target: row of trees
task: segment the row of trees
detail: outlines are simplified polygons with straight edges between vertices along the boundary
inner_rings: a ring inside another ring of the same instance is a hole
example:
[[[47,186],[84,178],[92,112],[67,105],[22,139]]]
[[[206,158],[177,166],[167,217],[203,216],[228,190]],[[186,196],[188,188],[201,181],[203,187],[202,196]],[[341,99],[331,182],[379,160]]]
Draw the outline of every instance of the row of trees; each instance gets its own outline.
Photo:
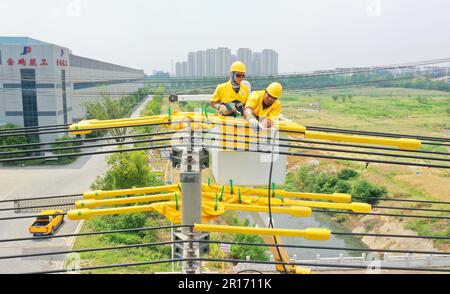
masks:
[[[285,188],[289,190],[317,193],[325,193],[329,194],[334,193],[347,193],[356,196],[369,198],[363,201],[372,204],[376,204],[379,198],[383,198],[387,195],[387,191],[385,187],[373,184],[361,178],[359,173],[355,170],[351,169],[344,169],[338,172],[333,172],[322,170],[318,167],[311,165],[303,166],[296,172],[293,172],[288,175]]]

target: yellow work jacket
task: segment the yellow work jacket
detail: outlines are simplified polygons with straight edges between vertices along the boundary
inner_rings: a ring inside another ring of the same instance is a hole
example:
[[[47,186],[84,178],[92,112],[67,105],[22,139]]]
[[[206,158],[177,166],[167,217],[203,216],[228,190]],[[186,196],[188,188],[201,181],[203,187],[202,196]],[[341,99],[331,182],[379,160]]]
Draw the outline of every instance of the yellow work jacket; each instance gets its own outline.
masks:
[[[218,85],[212,97],[211,102],[213,103],[220,102],[224,104],[238,100],[239,101],[244,104],[246,103],[249,95],[249,92],[248,87],[242,84],[240,85],[240,89],[237,94],[232,87],[231,82],[231,80],[227,82],[222,84]]]
[[[263,101],[265,93],[265,89],[260,91],[256,91],[252,93],[248,99],[246,104],[245,107],[252,108],[255,115],[259,117],[265,117],[271,119],[277,118],[281,113],[281,104],[278,99],[270,106],[264,109],[263,106]]]

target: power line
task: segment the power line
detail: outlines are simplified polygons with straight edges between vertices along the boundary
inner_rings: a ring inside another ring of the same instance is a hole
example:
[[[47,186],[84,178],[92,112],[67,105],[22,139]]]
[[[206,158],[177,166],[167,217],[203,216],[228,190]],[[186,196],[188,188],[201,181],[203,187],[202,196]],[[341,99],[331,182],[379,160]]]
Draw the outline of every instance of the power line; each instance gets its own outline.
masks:
[[[427,239],[446,240],[450,240],[450,236],[429,236],[431,235],[425,236],[406,235],[396,234],[391,234],[371,233],[356,233],[350,232],[352,233],[346,232],[333,232],[330,234],[338,236],[355,236],[372,237],[376,237],[397,238],[418,239]]]
[[[165,226],[145,227],[138,228],[124,229],[95,232],[76,233],[68,234],[64,234],[44,236],[32,237],[22,238],[0,239],[0,243],[4,243],[24,241],[37,240],[44,240],[57,238],[74,237],[86,236],[111,234],[120,233],[136,232],[145,231],[150,231],[168,229],[188,228],[193,227],[188,225],[169,225]]]
[[[81,249],[61,251],[49,252],[40,253],[24,254],[18,255],[0,256],[0,260],[12,259],[19,258],[25,258],[41,256],[56,255],[76,253],[94,252],[101,251],[116,250],[133,248],[137,248],[153,246],[158,246],[167,245],[190,242],[191,241],[178,240],[180,241],[168,241],[154,242],[138,244],[134,244],[118,246],[103,247],[93,248]]]
[[[399,165],[412,166],[429,167],[446,169],[450,169],[450,166],[445,165],[427,164],[411,162],[392,161],[372,159],[367,159],[351,157],[335,156],[327,155],[323,155],[308,153],[293,152],[285,151],[278,151],[274,153],[276,154],[293,156],[304,157],[313,157],[318,158],[333,159],[353,161],[368,163],[379,163]],[[262,153],[270,153],[270,151],[266,151],[258,149],[259,150],[252,150],[248,148],[239,148],[235,147],[231,150],[238,151],[242,151]],[[224,149],[223,147],[215,146],[214,145],[196,144],[197,147],[207,148]]]
[[[450,213],[450,210],[437,209],[421,208],[402,207],[386,206],[372,205],[372,208],[384,209],[397,210],[409,210],[416,211],[435,212],[441,212]]]
[[[428,160],[443,161],[450,162],[450,159],[444,158],[427,157],[421,156],[409,155],[386,153],[373,152],[367,151],[351,150],[331,148],[312,147],[308,146],[301,145],[281,144],[276,143],[276,146],[283,147],[312,150],[327,151],[336,152],[349,153],[369,155],[386,156],[402,158],[419,159]],[[248,141],[232,139],[227,139],[207,138],[207,140],[218,141],[225,141],[235,143],[252,143]],[[261,142],[256,142],[257,145],[269,146],[273,146],[274,144],[267,143]],[[229,135],[232,136],[234,135]]]
[[[0,221],[4,221],[11,220],[19,219],[34,218],[46,216],[58,216],[62,215],[63,216],[68,214],[66,213],[51,213],[53,214],[39,215],[32,215],[24,216],[6,217],[0,218]]]
[[[53,125],[46,125],[34,126],[11,128],[0,129],[0,134],[2,134],[6,132],[13,131],[23,130],[34,129],[46,128],[55,127],[67,127],[71,125],[69,124],[57,124]]]
[[[29,157],[9,158],[4,159],[0,159],[0,163],[3,162],[9,162],[26,161],[40,159],[60,158],[71,157],[75,157],[91,155],[105,154],[114,153],[121,153],[126,152],[139,151],[157,149],[162,149],[176,147],[181,145],[160,145],[156,146],[139,147],[133,148],[119,149],[100,151],[85,152],[79,153],[74,153],[55,155],[33,156]]]
[[[37,206],[22,207],[6,208],[1,208],[0,211],[17,211],[31,209],[42,208],[55,207],[74,206],[74,203],[62,203],[60,204],[53,204]]]
[[[413,218],[434,219],[443,219],[450,220],[450,217],[444,216],[433,216],[413,215],[394,214],[382,213],[364,213],[348,211],[327,210],[317,209],[313,209],[313,212],[326,213],[348,214],[355,215],[362,215],[383,216],[399,217],[404,218]]]
[[[310,130],[325,131],[330,131],[340,133],[361,134],[375,136],[389,137],[400,138],[409,138],[423,140],[435,141],[450,142],[450,139],[448,138],[433,137],[413,135],[401,134],[390,133],[380,132],[354,130],[337,128],[321,127],[310,126],[306,126],[306,128]]]
[[[63,198],[76,197],[80,197],[84,195],[82,194],[70,194],[68,195],[50,196],[41,197],[29,198],[20,198],[8,200],[0,200],[0,203],[14,202],[18,201],[37,200],[52,199]]]
[[[173,225],[169,226],[145,227],[140,228],[124,229],[104,231],[79,233],[65,234],[44,236],[32,237],[20,238],[4,239],[0,239],[0,243],[4,243],[24,241],[37,240],[44,240],[57,238],[74,237],[111,234],[118,233],[135,232],[144,231],[148,231],[164,229],[190,228],[193,226],[187,225]],[[412,235],[390,234],[361,233],[336,232],[332,232],[331,235],[344,236],[365,236],[376,237],[397,238],[420,239],[450,240],[450,236],[422,236]]]
[[[238,259],[231,259],[209,258],[201,258],[193,260],[202,261],[216,262],[239,263],[260,264],[279,265],[283,264],[286,265],[290,265],[316,267],[342,268],[366,269],[369,267],[362,265],[354,265],[332,264],[318,263],[296,262],[289,262],[267,261],[244,260]],[[409,267],[411,268],[405,267],[383,266],[379,270],[396,270],[413,271],[436,272],[450,272],[450,269],[423,268]],[[191,258],[187,260],[192,260]]]
[[[18,144],[12,145],[4,145],[0,146],[0,151],[1,149],[20,148],[27,148],[31,146],[39,146],[52,145],[72,143],[80,143],[91,142],[111,140],[122,139],[141,137],[160,135],[168,135],[181,133],[185,131],[169,131],[167,132],[161,132],[147,133],[137,134],[118,136],[108,136],[96,138],[77,139],[71,140],[57,141],[53,141],[37,143]],[[25,150],[29,153],[31,151]]]
[[[291,266],[293,265],[298,266],[321,267],[355,269],[367,269],[367,266],[361,265],[350,265],[317,263],[297,262],[262,261],[251,260],[233,259],[207,258],[180,258],[182,259],[177,259],[155,260],[131,263],[126,263],[107,265],[95,266],[79,268],[77,271],[82,271],[103,269],[123,267],[128,267],[144,265],[157,264],[176,262],[187,262],[191,261],[204,262],[223,262],[236,264],[238,263],[257,264],[280,265]],[[379,268],[382,270],[397,270],[412,271],[435,272],[450,272],[450,269],[423,268],[407,267],[400,267],[384,266]],[[50,271],[46,271],[25,273],[21,274],[40,274],[61,273],[70,272],[67,270],[54,270]]]
[[[390,65],[374,66],[362,68],[337,69],[316,71],[294,72],[275,74],[261,75],[253,76],[252,79],[277,79],[289,77],[311,77],[335,75],[354,73],[372,72],[398,69],[437,64],[450,62],[450,58],[442,58],[440,59],[428,60],[405,63],[391,64]],[[171,77],[157,78],[151,77],[145,78],[141,78],[126,76],[114,77],[114,79],[103,75],[90,77],[91,79],[95,78],[99,83],[111,80],[112,81],[142,81],[152,83],[158,82],[159,83],[168,83],[172,82],[176,83],[180,83],[180,81],[187,81],[200,82],[209,79],[217,80],[228,79],[230,78],[227,76],[187,77]],[[59,78],[56,78],[52,75],[41,75],[38,77],[46,77],[59,82],[63,81]],[[71,78],[68,80],[80,82],[86,81],[86,79],[80,79]],[[21,77],[20,75],[11,75],[4,75],[10,77],[12,76]]]
[[[418,153],[438,155],[450,155],[449,152],[432,151],[424,150],[413,150],[393,148],[388,147],[376,146],[372,146],[353,144],[348,144],[333,142],[328,142],[318,141],[306,139],[299,139],[285,138],[279,137],[281,138],[276,138],[275,142],[284,141],[289,142],[309,144],[326,145],[338,146],[347,147],[367,149],[383,150],[399,152]],[[229,137],[234,137],[253,138],[262,140],[262,139],[266,140],[270,140],[275,139],[270,137],[262,137],[250,135],[238,134],[230,134]],[[224,133],[220,132],[201,131],[202,134],[219,135],[224,135]]]
[[[329,250],[350,251],[370,252],[393,253],[402,253],[434,255],[450,255],[450,252],[428,251],[406,250],[377,249],[365,248],[339,247],[319,246],[299,245],[295,244],[263,243],[248,242],[234,241],[223,241],[201,240],[195,241],[199,243],[214,244],[223,244],[232,245],[247,246],[270,247],[282,247],[286,248],[309,249]]]
[[[237,241],[236,242],[226,241],[196,240],[194,241],[186,240],[179,240],[175,241],[164,241],[134,244],[92,248],[87,248],[71,250],[48,252],[13,255],[0,256],[0,260],[35,257],[42,256],[67,254],[76,253],[94,252],[135,248],[154,246],[160,246],[176,244],[192,243],[213,244],[222,244],[244,246],[267,247],[275,247],[303,249],[331,250],[350,251],[369,252],[392,253],[422,254],[425,255],[450,255],[450,252],[427,251],[407,250],[374,249],[366,248],[333,247],[323,246],[313,246],[290,244],[268,243],[243,242]]]
[[[376,200],[388,201],[405,202],[417,203],[436,204],[450,204],[450,202],[445,201],[441,201],[423,200],[414,200],[399,198],[376,198]],[[374,200],[374,198],[370,197],[352,196],[352,199],[372,200]]]
[[[93,131],[102,130],[115,129],[132,128],[136,127],[153,126],[165,125],[175,123],[179,123],[190,122],[185,120],[183,121],[171,121],[165,122],[151,123],[141,124],[129,126],[114,126],[98,128],[84,128],[77,131]],[[66,129],[65,130],[57,131],[52,131],[34,132],[18,133],[6,134],[0,135],[0,137],[26,136],[31,135],[35,135],[50,134],[66,132],[73,132],[78,130],[74,130]]]
[[[118,142],[105,143],[101,144],[81,145],[58,147],[40,149],[28,150],[17,150],[4,152],[0,152],[0,156],[5,155],[25,153],[39,152],[52,151],[52,152],[66,150],[73,150],[90,148],[94,148],[110,146],[116,146],[133,144],[146,143],[151,143],[167,141],[173,140],[173,138],[159,138],[151,139],[137,140]],[[61,145],[65,143],[65,141],[61,141]]]

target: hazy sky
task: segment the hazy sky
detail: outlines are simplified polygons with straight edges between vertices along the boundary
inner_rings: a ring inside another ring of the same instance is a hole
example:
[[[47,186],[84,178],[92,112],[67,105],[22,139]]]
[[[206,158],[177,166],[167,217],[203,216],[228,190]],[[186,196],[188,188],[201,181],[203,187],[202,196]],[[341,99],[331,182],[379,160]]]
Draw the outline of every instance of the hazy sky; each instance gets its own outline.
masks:
[[[0,0],[0,36],[27,36],[67,47],[75,54],[132,67],[143,68],[148,74],[157,69],[171,71],[171,60],[184,61],[189,51],[226,46],[234,51],[240,47],[247,47],[258,51],[264,48],[273,48],[280,53],[279,72],[288,72],[351,66],[379,65],[450,57],[450,1],[440,0],[314,0],[309,1],[291,0],[268,1],[264,0],[226,1],[186,0],[182,1],[168,0],[153,1],[145,0],[21,0]]]

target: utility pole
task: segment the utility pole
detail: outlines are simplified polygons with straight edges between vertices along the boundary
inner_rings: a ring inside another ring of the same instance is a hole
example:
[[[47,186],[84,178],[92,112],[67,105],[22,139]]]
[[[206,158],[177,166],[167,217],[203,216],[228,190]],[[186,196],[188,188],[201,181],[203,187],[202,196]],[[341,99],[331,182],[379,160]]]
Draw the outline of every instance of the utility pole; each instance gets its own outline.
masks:
[[[192,227],[183,227],[180,232],[175,233],[176,238],[187,242],[183,243],[182,255],[183,259],[199,259],[204,248],[196,241],[208,239],[209,234],[203,233],[194,233],[192,230],[193,224],[202,224],[202,183],[201,172],[203,168],[207,167],[209,162],[208,153],[204,150],[194,150],[193,146],[194,132],[190,127],[189,132],[189,142],[185,151],[183,150],[180,167],[180,179],[182,198],[181,202],[182,218],[182,225],[187,225]],[[196,274],[201,273],[201,261],[187,260],[182,263],[182,273],[191,274]]]

